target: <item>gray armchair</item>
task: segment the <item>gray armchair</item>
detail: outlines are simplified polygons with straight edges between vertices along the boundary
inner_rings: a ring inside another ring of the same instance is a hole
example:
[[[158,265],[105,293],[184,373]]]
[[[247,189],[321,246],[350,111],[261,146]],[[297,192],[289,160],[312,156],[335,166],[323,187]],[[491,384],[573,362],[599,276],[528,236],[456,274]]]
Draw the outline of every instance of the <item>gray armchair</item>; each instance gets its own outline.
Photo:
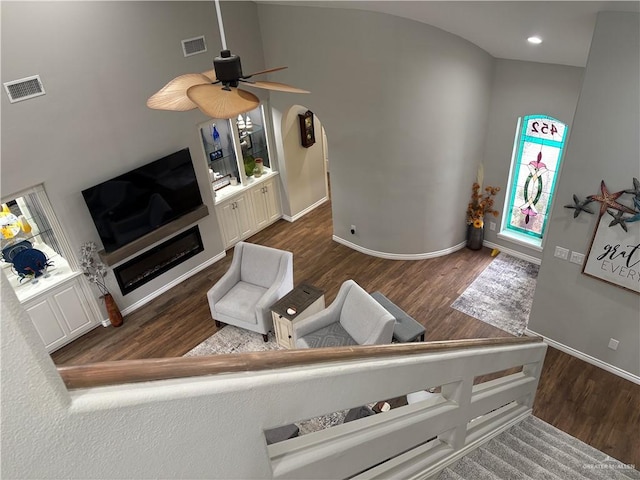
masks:
[[[294,339],[296,348],[307,348],[328,347],[352,345],[367,345],[391,343],[395,320],[393,316],[353,280],[347,280],[342,285],[334,301],[324,310],[299,321],[293,324]]]
[[[235,245],[233,259],[229,269],[209,291],[207,295],[212,317],[218,326],[224,323],[260,333],[267,342],[267,332],[273,328],[270,306],[293,289],[293,253],[251,243],[239,242]]]

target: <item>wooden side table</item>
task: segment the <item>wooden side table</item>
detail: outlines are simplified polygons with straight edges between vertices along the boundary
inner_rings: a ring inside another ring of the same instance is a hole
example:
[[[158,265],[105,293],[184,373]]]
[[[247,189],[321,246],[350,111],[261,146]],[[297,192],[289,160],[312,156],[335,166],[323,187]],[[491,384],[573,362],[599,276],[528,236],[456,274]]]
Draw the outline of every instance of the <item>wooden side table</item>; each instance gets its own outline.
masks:
[[[277,302],[271,306],[273,322],[277,343],[281,346],[290,349],[295,349],[293,335],[293,324],[298,321],[322,310],[325,308],[324,292],[313,286],[305,283],[301,283]]]

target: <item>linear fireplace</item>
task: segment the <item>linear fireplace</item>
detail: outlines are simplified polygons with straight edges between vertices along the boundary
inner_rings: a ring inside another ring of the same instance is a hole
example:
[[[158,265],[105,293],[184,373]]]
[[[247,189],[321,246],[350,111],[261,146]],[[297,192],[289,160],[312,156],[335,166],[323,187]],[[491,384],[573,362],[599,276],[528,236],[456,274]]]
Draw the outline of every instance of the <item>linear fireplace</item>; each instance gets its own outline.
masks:
[[[114,273],[123,295],[127,294],[204,250],[200,233],[197,225],[192,228],[170,239],[114,269]]]

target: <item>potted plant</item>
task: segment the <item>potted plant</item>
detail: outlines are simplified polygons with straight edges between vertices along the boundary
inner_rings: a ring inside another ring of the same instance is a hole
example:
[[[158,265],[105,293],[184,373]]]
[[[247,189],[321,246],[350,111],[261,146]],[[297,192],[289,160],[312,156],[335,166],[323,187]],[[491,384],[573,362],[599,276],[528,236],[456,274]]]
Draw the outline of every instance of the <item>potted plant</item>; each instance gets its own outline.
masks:
[[[104,279],[108,271],[105,264],[96,258],[97,248],[95,242],[86,242],[81,246],[80,251],[81,255],[80,264],[83,273],[90,283],[95,284],[101,294],[106,306],[110,322],[115,327],[120,327],[123,323],[123,317],[116,303],[106,286]]]
[[[474,182],[472,186],[472,196],[467,208],[467,248],[474,250],[479,250],[482,246],[484,235],[484,215],[491,214],[496,218],[500,213],[493,208],[495,196],[501,187],[486,186],[483,193],[479,182]]]

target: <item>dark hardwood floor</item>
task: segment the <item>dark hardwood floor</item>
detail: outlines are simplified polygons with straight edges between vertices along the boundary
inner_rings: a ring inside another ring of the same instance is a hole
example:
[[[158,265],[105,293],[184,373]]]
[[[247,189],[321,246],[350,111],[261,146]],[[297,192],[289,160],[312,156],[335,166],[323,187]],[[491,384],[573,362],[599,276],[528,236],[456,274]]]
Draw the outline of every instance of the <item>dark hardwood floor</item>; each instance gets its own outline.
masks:
[[[464,249],[443,257],[417,261],[386,260],[365,255],[332,241],[331,207],[328,202],[294,223],[281,220],[252,237],[247,241],[288,250],[294,252],[294,283],[298,284],[304,280],[324,290],[327,305],[334,299],[343,280],[353,279],[370,293],[378,289],[426,327],[426,341],[511,336],[505,332],[452,309],[450,305],[492,260],[489,249],[474,251]],[[550,347],[544,366],[534,410],[535,415],[624,463],[640,466],[640,386],[632,383]],[[112,360],[181,356],[217,331],[209,313],[206,292],[228,268],[233,254],[231,249],[225,258],[185,281],[127,316],[122,328],[97,328],[51,355],[56,364],[80,364]]]

